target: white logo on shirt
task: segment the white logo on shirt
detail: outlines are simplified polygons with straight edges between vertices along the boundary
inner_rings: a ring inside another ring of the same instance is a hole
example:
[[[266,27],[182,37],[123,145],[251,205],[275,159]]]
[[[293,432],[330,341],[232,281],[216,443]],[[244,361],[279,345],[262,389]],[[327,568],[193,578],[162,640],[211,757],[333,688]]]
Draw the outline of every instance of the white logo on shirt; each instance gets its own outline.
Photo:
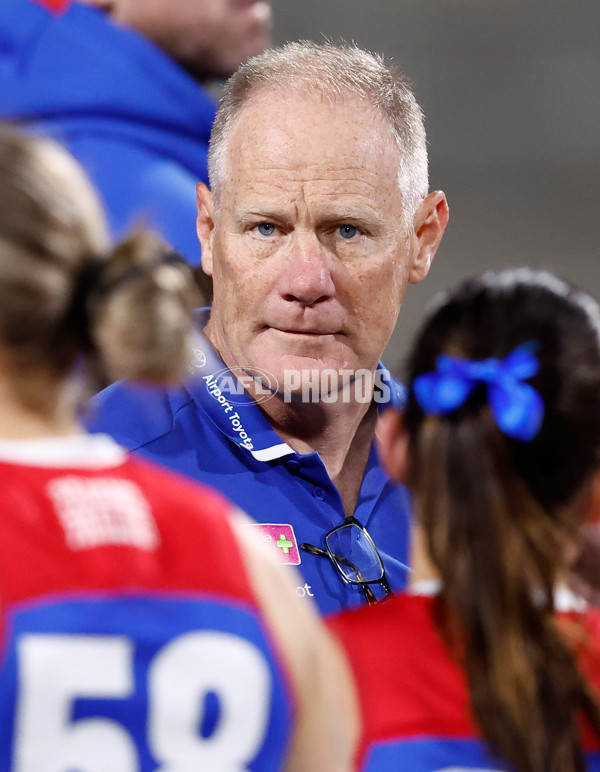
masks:
[[[99,478],[86,478],[75,476],[66,476],[53,479],[47,486],[47,491],[65,532],[67,544],[73,551],[109,544],[127,545],[147,550],[155,549],[159,542],[159,535],[148,504],[139,487],[132,481],[105,477]]]

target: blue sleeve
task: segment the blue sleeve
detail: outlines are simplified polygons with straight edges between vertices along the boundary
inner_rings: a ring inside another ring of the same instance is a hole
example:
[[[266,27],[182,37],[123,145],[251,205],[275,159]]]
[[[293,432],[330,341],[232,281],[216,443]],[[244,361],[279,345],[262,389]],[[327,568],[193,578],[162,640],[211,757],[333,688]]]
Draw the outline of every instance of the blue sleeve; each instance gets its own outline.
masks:
[[[84,427],[91,433],[105,433],[110,435],[120,444],[130,450],[135,450],[169,432],[173,428],[174,400],[168,392],[162,388],[130,384],[119,380],[92,398],[86,408],[83,418]],[[178,400],[183,403],[186,399],[182,396]]]
[[[104,136],[92,136],[83,138],[68,138],[67,143],[69,149],[86,169],[104,201],[111,232],[115,239],[121,238],[132,226],[145,225],[161,234],[172,247],[184,255],[193,267],[200,265],[200,246],[196,232],[196,184],[200,181],[176,161],[153,154],[146,148],[136,146]]]

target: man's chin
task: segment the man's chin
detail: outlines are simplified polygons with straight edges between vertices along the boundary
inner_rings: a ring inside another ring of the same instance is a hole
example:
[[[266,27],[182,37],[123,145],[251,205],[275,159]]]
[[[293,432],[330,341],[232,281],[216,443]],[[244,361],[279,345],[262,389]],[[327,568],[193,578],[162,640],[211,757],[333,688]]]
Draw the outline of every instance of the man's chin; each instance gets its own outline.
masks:
[[[286,402],[296,404],[302,402],[314,403],[335,401],[335,394],[341,398],[342,392],[354,383],[356,371],[352,369],[345,363],[333,358],[329,361],[304,357],[291,357],[287,356],[278,359],[271,357],[265,358],[264,363],[261,367],[271,375],[270,384],[276,383],[277,395]]]
[[[280,382],[286,380],[297,380],[301,381],[318,376],[320,378],[322,373],[332,374],[337,373],[345,368],[345,364],[334,358],[328,359],[317,359],[310,357],[293,357],[282,355],[281,357],[273,356],[264,359],[261,366],[265,369],[270,371]]]

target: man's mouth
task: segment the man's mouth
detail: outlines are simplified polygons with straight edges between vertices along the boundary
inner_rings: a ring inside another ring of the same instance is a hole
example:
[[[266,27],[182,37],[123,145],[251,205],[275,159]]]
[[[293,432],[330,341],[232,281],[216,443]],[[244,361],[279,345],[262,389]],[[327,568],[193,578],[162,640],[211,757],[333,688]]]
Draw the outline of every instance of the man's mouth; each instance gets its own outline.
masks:
[[[275,327],[275,326],[270,328],[272,329],[285,334],[312,337],[335,335],[336,331],[325,329],[319,329],[311,328],[307,329],[297,328],[293,328]]]

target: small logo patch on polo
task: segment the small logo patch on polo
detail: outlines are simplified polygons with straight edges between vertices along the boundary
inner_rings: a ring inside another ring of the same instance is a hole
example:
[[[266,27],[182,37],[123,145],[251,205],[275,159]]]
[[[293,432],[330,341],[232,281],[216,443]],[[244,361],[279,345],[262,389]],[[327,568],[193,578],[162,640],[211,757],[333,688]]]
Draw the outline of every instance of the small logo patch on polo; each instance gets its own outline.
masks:
[[[301,563],[301,559],[293,527],[289,524],[258,523],[248,525],[259,530],[263,538],[271,547],[279,563],[285,564],[298,565]]]

